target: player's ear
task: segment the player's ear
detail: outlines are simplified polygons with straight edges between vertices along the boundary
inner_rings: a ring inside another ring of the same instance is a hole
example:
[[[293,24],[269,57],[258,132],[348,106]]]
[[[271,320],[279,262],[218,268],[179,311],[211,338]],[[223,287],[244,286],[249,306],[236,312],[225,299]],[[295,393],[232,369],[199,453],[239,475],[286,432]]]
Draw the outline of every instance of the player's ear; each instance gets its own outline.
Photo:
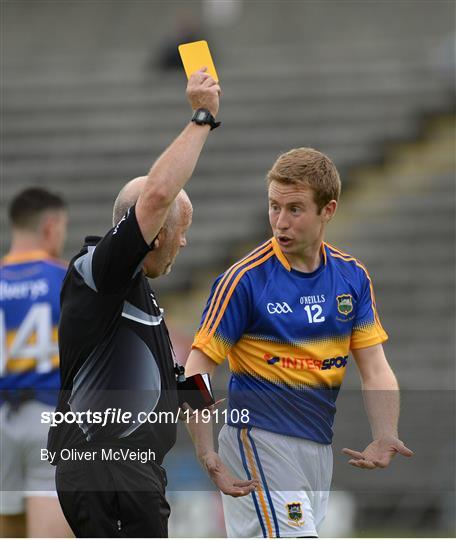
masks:
[[[332,200],[324,206],[321,213],[323,218],[326,223],[330,221],[334,216],[336,212],[337,208],[337,202],[336,200]]]

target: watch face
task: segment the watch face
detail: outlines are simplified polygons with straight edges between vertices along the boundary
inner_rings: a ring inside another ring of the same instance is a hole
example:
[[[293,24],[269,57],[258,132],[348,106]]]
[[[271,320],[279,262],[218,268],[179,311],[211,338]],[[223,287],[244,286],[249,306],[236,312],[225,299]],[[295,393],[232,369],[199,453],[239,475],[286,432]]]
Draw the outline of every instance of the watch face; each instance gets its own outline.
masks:
[[[199,111],[201,112],[198,112],[197,116],[197,120],[202,121],[204,121],[206,118],[206,113],[203,111]]]

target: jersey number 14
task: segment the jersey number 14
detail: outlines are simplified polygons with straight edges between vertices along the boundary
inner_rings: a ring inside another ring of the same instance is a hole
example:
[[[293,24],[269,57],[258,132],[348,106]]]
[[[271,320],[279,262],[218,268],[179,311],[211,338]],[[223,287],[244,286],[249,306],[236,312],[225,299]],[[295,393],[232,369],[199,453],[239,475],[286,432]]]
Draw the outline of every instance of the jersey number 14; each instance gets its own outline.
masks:
[[[58,353],[58,348],[57,344],[53,342],[52,329],[53,331],[51,305],[47,303],[37,303],[30,308],[26,316],[17,330],[9,349],[7,349],[7,337],[4,312],[0,309],[0,375],[4,375],[6,371],[7,361],[12,361],[22,359],[31,359],[36,361],[36,366],[35,370],[38,372],[47,372],[53,368],[52,361],[52,357]]]

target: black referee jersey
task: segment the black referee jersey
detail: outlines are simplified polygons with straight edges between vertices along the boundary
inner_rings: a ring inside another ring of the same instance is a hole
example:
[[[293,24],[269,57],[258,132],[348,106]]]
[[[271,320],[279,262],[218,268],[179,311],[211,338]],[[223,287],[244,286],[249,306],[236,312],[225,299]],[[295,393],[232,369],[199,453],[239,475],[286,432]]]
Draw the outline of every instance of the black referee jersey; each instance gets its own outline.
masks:
[[[172,412],[177,413],[178,405],[172,348],[161,310],[142,270],[142,262],[152,248],[144,240],[132,206],[121,221],[102,238],[88,236],[81,251],[70,262],[61,293],[61,315],[59,327],[59,338],[61,389],[56,411],[81,413],[77,422],[64,422],[50,429],[48,440],[48,450],[57,453],[55,463],[63,450],[93,447],[147,449],[155,452],[155,463],[160,465],[165,455],[176,441],[176,425],[170,416],[162,422],[142,421],[148,413]],[[87,411],[109,414],[100,422],[94,421],[94,415],[88,420]],[[130,422],[120,421],[115,411],[130,414]],[[137,420],[140,412],[143,418]]]

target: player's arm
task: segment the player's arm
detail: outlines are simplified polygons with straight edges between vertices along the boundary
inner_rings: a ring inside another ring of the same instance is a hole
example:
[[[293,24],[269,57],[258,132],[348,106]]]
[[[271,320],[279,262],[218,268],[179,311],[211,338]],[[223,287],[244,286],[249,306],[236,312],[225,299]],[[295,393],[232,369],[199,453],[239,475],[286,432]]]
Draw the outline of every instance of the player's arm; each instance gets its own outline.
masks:
[[[197,416],[190,416],[187,426],[195,447],[195,451],[199,461],[219,490],[226,494],[234,497],[238,497],[247,495],[253,491],[257,484],[255,481],[243,481],[233,475],[222,461],[214,449],[213,428],[211,420],[209,423],[197,422]],[[199,373],[209,373],[212,379],[217,364],[207,355],[200,350],[195,348],[191,352],[188,358],[185,368],[185,373],[187,377]]]
[[[355,467],[370,469],[387,467],[394,456],[398,454],[408,457],[412,456],[413,452],[405,446],[398,436],[398,425],[400,405],[399,387],[395,376],[386,358],[381,343],[372,346],[358,349],[353,349],[352,352],[358,368],[361,380],[365,408],[371,427],[373,442],[368,445],[363,452],[345,448],[343,452],[351,458],[349,463]]]
[[[140,229],[146,243],[150,244],[161,228],[172,203],[191,176],[210,130],[208,125],[199,126],[191,121],[180,134],[155,162],[149,172],[144,186],[136,204],[136,215]],[[202,70],[190,76],[187,87],[187,96],[192,109],[205,108],[209,110],[214,117],[218,114],[220,87],[213,78]]]

